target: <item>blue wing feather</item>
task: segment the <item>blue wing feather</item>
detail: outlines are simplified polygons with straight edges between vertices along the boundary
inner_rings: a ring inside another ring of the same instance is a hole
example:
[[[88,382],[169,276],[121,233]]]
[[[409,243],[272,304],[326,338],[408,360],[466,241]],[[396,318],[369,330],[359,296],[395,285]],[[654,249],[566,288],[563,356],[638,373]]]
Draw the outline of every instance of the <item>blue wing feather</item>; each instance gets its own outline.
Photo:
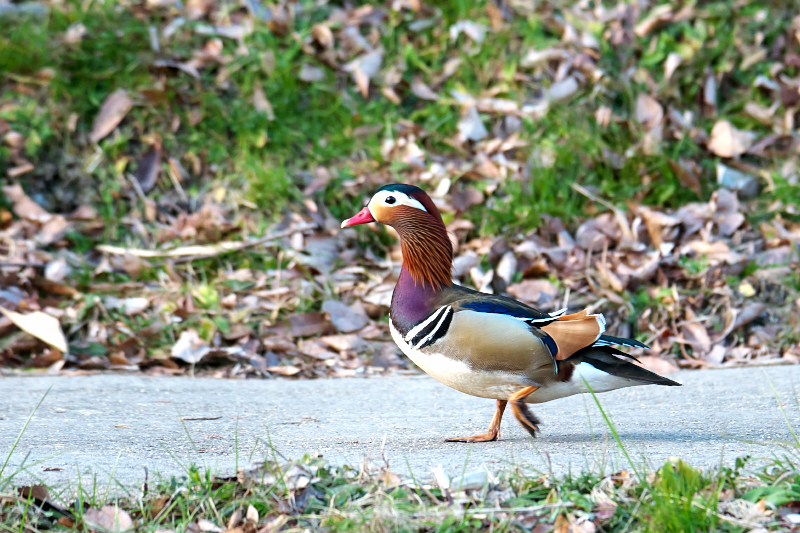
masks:
[[[506,315],[536,323],[550,322],[556,319],[547,314],[522,306],[515,302],[505,302],[498,299],[494,299],[486,301],[461,302],[461,308],[483,313],[499,314]]]

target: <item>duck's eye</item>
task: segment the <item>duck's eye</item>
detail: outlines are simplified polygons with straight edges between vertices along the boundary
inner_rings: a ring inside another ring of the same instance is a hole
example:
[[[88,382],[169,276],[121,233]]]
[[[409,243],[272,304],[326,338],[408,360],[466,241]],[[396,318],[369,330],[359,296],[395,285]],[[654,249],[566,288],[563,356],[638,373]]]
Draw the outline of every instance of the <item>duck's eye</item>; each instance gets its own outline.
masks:
[[[391,196],[389,196],[385,199],[385,203],[390,205],[395,204],[396,200],[395,197]]]

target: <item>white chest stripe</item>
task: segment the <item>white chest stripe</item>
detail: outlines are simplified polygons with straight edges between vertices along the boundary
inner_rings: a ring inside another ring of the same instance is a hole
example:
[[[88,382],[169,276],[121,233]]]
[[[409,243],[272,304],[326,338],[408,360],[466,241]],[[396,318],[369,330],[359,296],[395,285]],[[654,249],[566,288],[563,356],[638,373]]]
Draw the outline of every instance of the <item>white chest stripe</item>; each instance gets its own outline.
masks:
[[[421,348],[425,347],[428,343],[430,341],[436,337],[442,336],[447,331],[440,331],[448,317],[452,314],[452,310],[451,306],[447,306],[444,313],[441,314],[441,318],[431,332],[418,343],[415,347]]]
[[[432,314],[422,322],[413,328],[404,336],[404,340],[409,343],[418,333],[424,329],[431,323],[435,321],[449,306],[447,308],[445,307],[440,308]]]

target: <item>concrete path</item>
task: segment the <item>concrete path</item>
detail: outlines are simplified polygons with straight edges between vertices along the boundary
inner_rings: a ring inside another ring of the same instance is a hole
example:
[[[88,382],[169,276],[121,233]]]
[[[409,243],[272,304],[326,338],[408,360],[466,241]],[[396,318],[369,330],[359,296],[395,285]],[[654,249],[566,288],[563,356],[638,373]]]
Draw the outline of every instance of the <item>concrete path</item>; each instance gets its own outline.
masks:
[[[246,381],[106,375],[79,377],[0,377],[0,466],[35,404],[52,388],[19,443],[3,478],[25,460],[30,469],[15,478],[17,485],[37,480],[56,486],[76,485],[79,471],[83,477],[95,473],[103,486],[111,475],[125,487],[142,482],[145,465],[151,474],[180,475],[183,462],[203,465],[225,475],[234,472],[237,463],[243,465],[268,453],[268,439],[284,456],[296,458],[316,450],[334,462],[358,465],[367,457],[379,458],[382,441],[392,470],[404,476],[410,467],[418,477],[430,478],[431,468],[441,463],[450,474],[460,473],[466,462],[469,469],[513,463],[561,474],[589,469],[615,470],[625,463],[591,397],[576,396],[533,407],[543,422],[541,436],[532,441],[508,411],[500,442],[469,445],[444,442],[444,438],[484,432],[493,412],[495,402],[466,396],[425,377],[293,381],[283,380]],[[632,458],[658,466],[669,456],[679,456],[699,467],[714,467],[745,454],[767,456],[776,450],[748,442],[785,440],[791,437],[769,382],[773,383],[793,425],[800,419],[795,388],[800,382],[800,366],[683,372],[674,375],[685,387],[637,387],[599,395],[601,402],[613,419]]]

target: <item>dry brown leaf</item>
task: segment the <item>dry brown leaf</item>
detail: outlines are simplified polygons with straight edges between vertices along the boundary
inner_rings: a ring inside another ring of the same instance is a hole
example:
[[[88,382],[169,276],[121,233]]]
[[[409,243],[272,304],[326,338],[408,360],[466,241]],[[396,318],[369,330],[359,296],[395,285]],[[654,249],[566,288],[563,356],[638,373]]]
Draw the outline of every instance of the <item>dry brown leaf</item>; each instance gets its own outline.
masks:
[[[664,213],[650,209],[644,206],[640,206],[638,211],[645,223],[654,248],[659,251],[663,242],[663,228],[674,226],[680,223],[680,219],[676,217],[664,214]]]
[[[303,81],[311,83],[316,82],[323,81],[326,77],[325,72],[322,68],[308,64],[309,63],[305,63],[301,66],[301,70],[298,74],[298,78]]]
[[[70,225],[63,216],[55,215],[50,218],[42,227],[40,231],[34,236],[34,240],[41,245],[45,246],[60,240],[65,234]]]
[[[687,342],[692,345],[693,349],[700,354],[705,354],[709,352],[711,348],[711,340],[705,327],[701,324],[697,322],[688,322],[683,325],[683,333]]]
[[[284,366],[271,366],[266,368],[267,372],[277,373],[286,376],[292,376],[300,373],[301,369],[299,367],[291,365],[286,365]]]
[[[333,300],[326,300],[322,306],[322,310],[330,314],[330,319],[336,329],[343,333],[349,333],[360,330],[368,324],[368,319],[363,312],[359,312],[339,301]]]
[[[660,124],[664,115],[663,107],[652,97],[641,92],[637,97],[635,115],[636,113],[636,120],[643,125],[646,129],[651,130]]]
[[[703,196],[702,187],[699,179],[686,161],[682,160],[679,163],[671,159],[668,161],[673,172],[678,178],[681,185],[688,188],[699,196]]]
[[[425,100],[436,101],[438,98],[438,94],[435,92],[418,77],[414,79],[414,80],[411,86],[412,93],[418,97]]]
[[[180,359],[189,364],[195,364],[212,350],[205,341],[199,337],[198,332],[194,329],[190,328],[182,332],[178,340],[171,348],[171,356],[175,358]]]
[[[717,155],[726,158],[737,157],[745,153],[750,148],[756,137],[754,133],[737,129],[728,120],[721,120],[716,122],[711,132],[708,146],[708,150]]]
[[[319,360],[325,360],[337,357],[336,353],[329,350],[319,342],[312,340],[307,340],[298,342],[298,349],[304,354]]]
[[[3,195],[14,203],[12,210],[19,217],[41,222],[45,222],[52,217],[47,211],[27,196],[21,186],[17,183],[2,188]]]
[[[88,510],[83,513],[83,520],[88,528],[94,531],[105,533],[123,533],[133,529],[133,522],[130,516],[126,511],[114,506],[105,506],[98,510],[93,508]]]
[[[465,109],[463,114],[457,125],[461,137],[465,140],[479,141],[487,136],[488,132],[481,119],[475,106],[470,106]]]
[[[312,27],[311,34],[314,40],[324,49],[329,49],[334,47],[334,36],[330,28],[324,24],[316,24]]]
[[[671,52],[667,57],[664,64],[665,77],[666,81],[670,79],[675,71],[679,66],[682,63],[683,59],[681,55],[675,52]]]
[[[658,27],[672,19],[672,6],[668,3],[656,7],[641,21],[634,27],[634,33],[639,37],[644,37],[652,33]]]
[[[133,102],[124,89],[119,89],[109,95],[103,103],[99,112],[94,122],[90,136],[91,142],[97,142],[109,135],[122,121],[133,106]]]
[[[341,68],[346,72],[350,72],[354,79],[363,98],[367,98],[369,94],[369,85],[370,79],[376,76],[380,69],[383,59],[383,50],[378,49],[358,57]]]
[[[620,293],[625,289],[625,285],[623,283],[616,274],[609,269],[605,264],[599,262],[595,265],[597,269],[609,285],[615,292]]]
[[[672,373],[678,371],[678,367],[666,360],[656,356],[640,356],[639,359],[642,365],[653,372],[663,375]]]
[[[0,311],[18,327],[27,333],[39,339],[60,351],[66,353],[68,349],[66,339],[61,329],[60,324],[58,319],[48,314],[38,311],[33,312],[25,315],[12,311],[0,306]]]
[[[275,120],[275,116],[273,108],[266,96],[262,88],[260,83],[256,82],[253,97],[253,104],[256,111],[266,114],[268,120],[273,121]]]
[[[511,285],[507,288],[507,292],[520,300],[531,303],[535,306],[547,307],[553,303],[558,292],[556,287],[550,281],[544,280],[524,280],[520,283]]]
[[[161,150],[160,143],[156,143],[149,148],[140,161],[134,175],[143,193],[147,193],[153,189],[157,182],[161,168]]]
[[[8,178],[15,178],[20,176],[31,172],[35,170],[35,168],[33,164],[29,162],[25,162],[21,164],[13,167],[8,168],[7,173]]]
[[[310,312],[308,313],[297,313],[289,317],[290,333],[293,337],[302,337],[313,336],[323,332],[326,328],[327,324],[324,313]]]

